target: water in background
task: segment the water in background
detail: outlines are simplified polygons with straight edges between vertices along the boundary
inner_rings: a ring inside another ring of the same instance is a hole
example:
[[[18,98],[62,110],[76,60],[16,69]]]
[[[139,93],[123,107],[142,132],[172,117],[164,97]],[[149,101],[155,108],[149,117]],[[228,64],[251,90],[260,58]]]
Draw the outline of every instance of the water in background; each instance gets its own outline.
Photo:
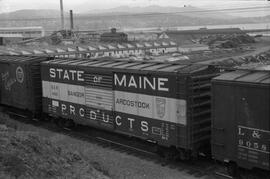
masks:
[[[214,25],[196,26],[187,26],[169,27],[162,27],[144,28],[125,28],[121,30],[125,31],[152,31],[173,30],[197,30],[201,28],[215,29],[226,28],[239,28],[243,30],[258,29],[270,29],[270,22],[268,23],[259,23],[241,24],[237,24],[219,25]]]

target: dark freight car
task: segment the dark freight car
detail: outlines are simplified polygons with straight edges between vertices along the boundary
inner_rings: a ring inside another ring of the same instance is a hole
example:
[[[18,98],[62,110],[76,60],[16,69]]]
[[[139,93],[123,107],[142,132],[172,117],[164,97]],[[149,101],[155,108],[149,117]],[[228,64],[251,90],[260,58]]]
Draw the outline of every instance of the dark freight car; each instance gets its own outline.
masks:
[[[72,119],[76,122],[111,130],[115,132],[137,137],[146,140],[154,141],[161,145],[168,147],[172,146],[185,149],[189,151],[196,150],[208,143],[210,139],[211,120],[210,115],[210,79],[215,75],[215,70],[207,66],[201,65],[185,65],[168,63],[146,62],[104,59],[87,61],[83,60],[71,60],[60,59],[42,63],[42,74],[44,111],[52,115],[68,119]]]
[[[0,81],[1,86],[0,93],[1,91],[0,98],[0,103],[2,104],[20,109],[26,110],[35,114],[40,114],[42,107],[41,101],[42,103],[41,79],[40,70],[40,62],[48,60],[48,58],[42,57],[15,56],[0,56],[0,72],[1,76]]]
[[[214,158],[221,161],[230,162],[233,164],[237,164],[242,167],[250,169],[254,167],[269,170],[270,157],[269,152],[270,154],[270,71],[256,71],[241,70],[227,73],[213,79],[212,85],[213,95],[213,111],[212,124],[213,128],[212,135],[212,153]]]

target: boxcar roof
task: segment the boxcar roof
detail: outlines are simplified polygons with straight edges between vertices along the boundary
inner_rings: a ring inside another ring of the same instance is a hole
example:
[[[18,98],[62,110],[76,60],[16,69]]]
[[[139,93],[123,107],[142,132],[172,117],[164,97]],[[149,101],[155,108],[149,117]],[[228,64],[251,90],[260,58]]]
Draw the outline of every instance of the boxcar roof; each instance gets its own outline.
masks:
[[[57,59],[49,61],[43,63],[51,64],[64,65],[78,66],[83,67],[106,68],[110,69],[131,70],[148,71],[169,72],[191,73],[192,73],[207,69],[208,67],[207,65],[195,64],[190,64],[178,62],[164,62],[142,61],[133,61],[124,59],[122,59],[100,58],[102,59],[71,59],[67,60],[61,59]]]
[[[4,55],[0,55],[0,62],[9,63],[30,63],[42,61],[50,59],[47,57],[42,57],[26,56],[20,56]]]
[[[254,83],[269,84],[270,86],[270,69],[269,71],[265,70],[236,70],[238,71],[234,71],[226,73],[225,73],[213,79],[215,81],[220,81],[237,82]]]

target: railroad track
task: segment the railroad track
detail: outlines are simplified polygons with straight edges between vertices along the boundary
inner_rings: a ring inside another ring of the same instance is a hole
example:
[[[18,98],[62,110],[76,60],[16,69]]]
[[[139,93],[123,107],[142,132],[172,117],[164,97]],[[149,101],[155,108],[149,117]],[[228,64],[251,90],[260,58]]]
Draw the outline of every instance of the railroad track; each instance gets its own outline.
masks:
[[[94,143],[105,148],[107,148],[132,155],[141,159],[149,161],[175,170],[184,171],[192,176],[200,178],[205,177],[213,179],[218,178],[218,179],[227,178],[231,179],[232,177],[224,173],[215,171],[221,166],[213,161],[209,159],[201,158],[199,160],[191,161],[169,161],[161,157],[155,152],[151,151],[152,147],[146,147],[145,141],[138,145],[138,140],[130,140],[134,138],[128,138],[124,136],[121,136],[110,133],[100,131],[96,129],[89,130],[89,127],[80,126],[76,129],[72,130],[68,128],[59,127],[54,123],[50,123],[38,120],[38,119],[33,120],[29,120],[27,116],[19,113],[9,111],[5,114],[7,114],[13,119],[23,123],[28,124],[45,129],[50,131],[59,133],[87,142]],[[133,146],[128,144],[133,143]]]

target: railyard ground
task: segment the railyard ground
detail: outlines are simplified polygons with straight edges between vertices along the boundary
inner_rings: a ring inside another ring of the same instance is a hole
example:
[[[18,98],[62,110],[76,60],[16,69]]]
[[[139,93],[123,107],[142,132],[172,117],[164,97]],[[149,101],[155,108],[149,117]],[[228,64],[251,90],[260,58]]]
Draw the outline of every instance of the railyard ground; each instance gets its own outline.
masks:
[[[205,60],[198,63],[207,64],[208,64],[212,62],[221,61],[227,59],[231,57],[235,59],[242,57],[253,56],[257,55],[259,54],[270,50],[270,36],[268,37],[264,37],[258,38],[256,39],[256,43],[247,45],[246,48],[251,50],[244,50],[237,52],[237,51],[234,53],[226,53],[222,55],[222,54],[217,58],[211,58],[210,56],[209,60]]]
[[[80,162],[76,161],[70,164],[69,172],[68,170],[67,172],[65,166],[61,168],[61,165],[57,166],[60,171],[53,169],[49,171],[43,166],[41,167],[35,167],[35,169],[40,170],[43,175],[39,176],[39,170],[35,172],[33,178],[41,178],[45,176],[48,178],[102,178],[125,179],[138,179],[142,178],[149,179],[195,179],[199,178],[204,179],[213,179],[217,177],[213,176],[203,176],[197,177],[189,173],[185,169],[181,170],[177,169],[172,169],[155,162],[146,160],[126,153],[111,149],[105,148],[99,145],[80,140],[64,135],[35,127],[34,126],[10,119],[8,116],[1,113],[0,116],[0,123],[16,132],[4,133],[11,138],[15,135],[17,136],[22,134],[26,135],[31,134],[30,139],[34,136],[34,141],[45,141],[45,145],[44,148],[48,148],[49,143],[52,149],[41,149],[39,150],[47,152],[46,156],[60,157],[62,162],[63,160],[65,164],[65,158],[70,159],[70,155],[78,157],[74,158],[80,158]],[[4,175],[2,165],[0,170],[0,178],[6,178],[6,176],[12,177],[14,175],[14,171],[21,171],[26,168],[20,168],[20,164],[14,167],[8,169],[6,175]],[[29,155],[33,158],[28,160],[41,160],[40,163],[36,162],[36,166],[49,158],[45,159],[39,156],[42,155],[46,155],[39,152],[34,151],[35,155]],[[59,156],[56,155],[52,152],[55,147],[65,151]],[[3,140],[3,131],[0,130],[0,141]],[[58,159],[52,159],[56,162],[52,165],[57,165]],[[28,147],[33,148],[32,144],[31,146],[24,146],[24,149]],[[50,175],[45,175],[44,176],[44,171],[49,173]],[[6,161],[11,161],[12,159],[7,158]],[[20,178],[32,178],[28,176]],[[0,147],[4,143],[0,142]],[[42,147],[42,142],[38,147]],[[77,168],[82,166],[82,170]],[[13,151],[15,147],[9,150]],[[23,151],[17,151],[18,154]],[[30,137],[22,137],[28,139]],[[0,165],[4,164],[0,162]]]
[[[219,49],[213,49],[209,51],[205,51],[207,52],[211,52],[212,53],[208,53],[202,52],[204,53],[194,53],[186,54],[189,58],[202,64],[211,64],[211,62],[223,61],[229,58],[233,58],[236,59],[242,57],[253,56],[270,50],[270,36],[266,36],[268,37],[259,37],[255,39],[255,43],[246,44],[242,44],[241,47],[228,49],[221,48]]]

